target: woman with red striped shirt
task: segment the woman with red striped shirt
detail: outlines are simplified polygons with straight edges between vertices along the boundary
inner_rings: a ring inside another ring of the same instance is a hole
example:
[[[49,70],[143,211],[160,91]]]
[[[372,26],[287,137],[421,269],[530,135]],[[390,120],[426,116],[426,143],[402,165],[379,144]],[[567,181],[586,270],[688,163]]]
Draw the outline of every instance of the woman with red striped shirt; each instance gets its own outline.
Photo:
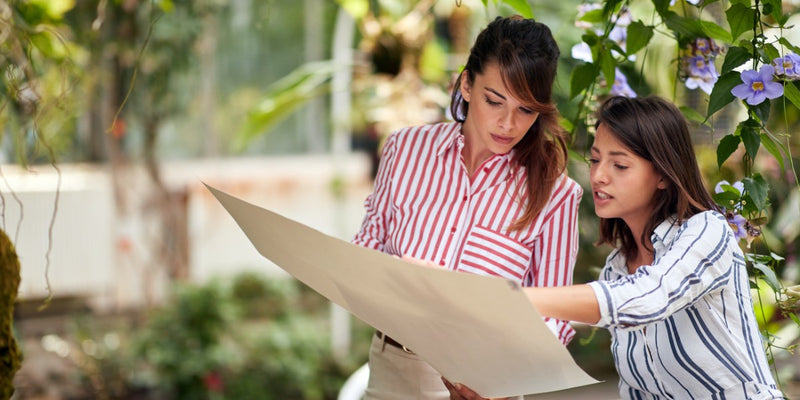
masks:
[[[577,252],[577,211],[582,191],[580,186],[566,175],[567,149],[564,132],[558,127],[558,113],[551,96],[560,51],[546,25],[517,16],[495,19],[477,37],[468,60],[453,89],[450,110],[456,121],[401,129],[390,136],[385,142],[373,193],[365,201],[366,215],[354,243],[390,254],[430,261],[452,270],[503,277],[528,286],[570,286]],[[446,399],[450,396],[438,372],[401,344],[378,332],[370,349],[370,377],[365,399]],[[546,319],[547,324],[565,345],[575,333],[565,320]],[[478,296],[482,293],[465,293],[465,296]]]

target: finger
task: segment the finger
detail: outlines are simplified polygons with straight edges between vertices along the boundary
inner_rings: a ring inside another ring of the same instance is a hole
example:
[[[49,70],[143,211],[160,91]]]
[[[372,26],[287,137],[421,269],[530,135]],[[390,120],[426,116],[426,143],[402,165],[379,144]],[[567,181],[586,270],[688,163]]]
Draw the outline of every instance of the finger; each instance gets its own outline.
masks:
[[[458,393],[454,385],[445,378],[443,376],[441,379],[445,386],[448,390],[450,397],[449,395],[450,400],[464,400],[462,396]]]

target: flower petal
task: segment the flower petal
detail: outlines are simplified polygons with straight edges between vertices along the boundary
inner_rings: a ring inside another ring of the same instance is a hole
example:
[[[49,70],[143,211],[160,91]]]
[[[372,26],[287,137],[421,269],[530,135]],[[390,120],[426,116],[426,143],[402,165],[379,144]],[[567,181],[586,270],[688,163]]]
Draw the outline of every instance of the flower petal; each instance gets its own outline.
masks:
[[[741,73],[741,77],[742,81],[748,84],[749,84],[753,81],[759,79],[760,77],[759,73],[754,70],[750,69],[752,70],[746,70]]]
[[[759,70],[758,74],[761,79],[763,79],[764,82],[771,81],[775,70],[773,66],[769,64],[764,64]]]
[[[753,93],[750,83],[744,83],[739,85],[738,85],[731,89],[731,94],[742,100],[743,100],[749,96]]]
[[[757,92],[753,92],[752,95],[748,96],[746,102],[751,105],[757,105],[761,103],[765,100],[766,100],[766,96],[763,91],[759,91]]]
[[[784,87],[779,83],[770,81],[765,83],[765,87],[763,92],[767,98],[773,99],[779,97],[783,95]]]

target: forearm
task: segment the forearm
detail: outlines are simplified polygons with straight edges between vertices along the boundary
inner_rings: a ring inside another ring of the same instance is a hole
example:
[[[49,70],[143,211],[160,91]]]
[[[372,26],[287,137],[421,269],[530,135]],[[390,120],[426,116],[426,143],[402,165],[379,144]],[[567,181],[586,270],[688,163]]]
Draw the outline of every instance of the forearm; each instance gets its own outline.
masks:
[[[530,287],[524,288],[527,297],[541,315],[543,316],[578,322],[593,324],[599,321],[600,317],[599,305],[593,289],[588,285],[581,285],[554,287]]]

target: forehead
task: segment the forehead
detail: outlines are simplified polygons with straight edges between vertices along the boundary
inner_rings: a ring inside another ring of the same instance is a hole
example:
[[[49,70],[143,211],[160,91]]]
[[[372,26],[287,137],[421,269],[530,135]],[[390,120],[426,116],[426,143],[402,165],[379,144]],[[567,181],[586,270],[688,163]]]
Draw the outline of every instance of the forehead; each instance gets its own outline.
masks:
[[[508,93],[509,91],[505,84],[499,67],[496,62],[486,63],[483,69],[482,73],[476,74],[475,81],[483,86],[488,86],[496,90],[501,90]]]
[[[597,129],[591,151],[593,152],[606,153],[613,155],[618,155],[634,157],[639,157],[621,142],[613,132],[605,124],[601,123]]]
[[[522,97],[518,95],[512,87],[507,86],[501,69],[496,62],[486,63],[483,69],[483,72],[475,75],[475,80],[474,84],[476,88],[490,89],[491,91],[503,96],[508,100],[513,100],[518,103],[523,104],[530,104],[527,102],[522,100]]]

